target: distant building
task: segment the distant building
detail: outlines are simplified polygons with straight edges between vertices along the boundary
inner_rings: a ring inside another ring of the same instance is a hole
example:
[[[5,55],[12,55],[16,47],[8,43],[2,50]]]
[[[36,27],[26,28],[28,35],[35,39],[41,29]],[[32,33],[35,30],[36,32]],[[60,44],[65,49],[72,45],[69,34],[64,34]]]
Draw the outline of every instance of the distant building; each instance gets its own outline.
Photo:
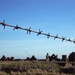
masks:
[[[46,56],[46,61],[49,61],[50,60],[48,52]]]
[[[8,58],[5,60],[10,61],[10,57],[6,57]]]
[[[1,59],[3,61],[14,61],[14,57],[5,57],[5,55],[3,55]]]
[[[46,56],[46,61],[60,61],[60,59],[58,59],[58,55],[52,54],[52,56],[49,56],[48,52]]]
[[[10,61],[14,61],[14,57],[7,57],[7,59],[5,60]]]
[[[69,55],[68,60],[69,58],[69,62],[75,62],[75,52],[73,52]]]
[[[30,58],[31,62],[33,60],[37,60],[35,56],[34,55]]]
[[[6,61],[6,58],[4,54],[1,59],[2,61]]]
[[[53,54],[52,55],[51,57],[50,55],[50,60],[53,61],[57,61],[57,55]]]
[[[11,57],[11,61],[14,61],[14,57]]]
[[[67,55],[62,55],[62,59],[61,60],[66,62],[67,60]]]
[[[26,60],[30,60],[29,56],[28,58],[27,56]]]

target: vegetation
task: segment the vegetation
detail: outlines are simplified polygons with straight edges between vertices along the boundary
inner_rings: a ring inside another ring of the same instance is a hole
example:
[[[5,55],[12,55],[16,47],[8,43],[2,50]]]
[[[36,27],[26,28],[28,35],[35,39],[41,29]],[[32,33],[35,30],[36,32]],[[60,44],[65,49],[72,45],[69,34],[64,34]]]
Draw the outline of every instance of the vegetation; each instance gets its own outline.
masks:
[[[54,62],[38,61],[0,61],[0,75],[60,75],[60,69],[64,67],[62,67],[60,66]],[[61,73],[61,75],[73,75],[71,74],[67,74]]]

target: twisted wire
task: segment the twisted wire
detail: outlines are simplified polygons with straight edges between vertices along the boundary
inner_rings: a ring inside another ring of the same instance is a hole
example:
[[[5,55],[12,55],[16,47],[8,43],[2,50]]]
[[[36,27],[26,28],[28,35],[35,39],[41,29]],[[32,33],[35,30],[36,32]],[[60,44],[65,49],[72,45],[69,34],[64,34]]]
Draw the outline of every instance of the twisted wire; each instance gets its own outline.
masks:
[[[32,32],[37,34],[37,37],[39,35],[43,35],[47,36],[48,39],[51,37],[55,39],[53,40],[57,39],[61,39],[63,42],[64,40],[67,41],[75,43],[75,40],[71,40],[70,37],[68,40],[67,38],[62,36],[63,37],[59,37],[58,34],[54,36],[54,35],[49,34],[51,33],[42,33],[44,32],[39,29],[39,31],[35,31],[30,28],[32,27],[27,28],[23,28],[17,25],[15,26],[8,24],[5,23],[5,20],[2,21],[4,22],[0,22],[0,26],[1,24],[4,28],[4,30],[6,26],[11,27],[14,29],[12,30],[18,29],[27,31],[27,34],[30,34]]]

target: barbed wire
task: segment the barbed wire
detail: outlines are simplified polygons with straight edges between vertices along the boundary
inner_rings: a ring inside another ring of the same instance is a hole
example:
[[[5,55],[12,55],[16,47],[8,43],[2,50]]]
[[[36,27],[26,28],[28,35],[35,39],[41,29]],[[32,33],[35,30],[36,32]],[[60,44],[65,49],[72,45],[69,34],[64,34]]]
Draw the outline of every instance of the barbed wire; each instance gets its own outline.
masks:
[[[44,32],[39,29],[39,31],[35,31],[30,28],[32,27],[27,28],[23,28],[17,25],[15,26],[8,24],[5,23],[5,20],[2,21],[4,22],[0,22],[0,26],[1,24],[4,28],[4,30],[6,26],[11,27],[14,29],[12,30],[18,29],[27,31],[27,34],[30,34],[32,32],[37,34],[37,37],[39,35],[43,35],[47,36],[48,39],[51,37],[55,39],[53,40],[57,39],[61,39],[63,42],[64,40],[67,41],[75,43],[75,40],[71,40],[70,37],[68,40],[67,38],[62,36],[63,37],[59,37],[58,34],[54,36],[54,35],[49,34],[51,33],[42,33]]]

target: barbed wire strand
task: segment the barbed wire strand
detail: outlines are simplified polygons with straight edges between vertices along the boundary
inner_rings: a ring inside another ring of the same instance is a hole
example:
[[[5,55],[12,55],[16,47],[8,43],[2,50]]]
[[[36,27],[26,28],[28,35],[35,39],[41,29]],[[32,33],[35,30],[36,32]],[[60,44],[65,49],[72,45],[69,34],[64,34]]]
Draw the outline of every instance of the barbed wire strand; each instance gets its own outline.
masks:
[[[4,22],[0,22],[0,26],[1,24],[4,28],[4,30],[6,26],[11,27],[14,29],[12,30],[18,29],[27,31],[27,34],[30,34],[32,32],[37,34],[37,37],[39,35],[43,35],[47,36],[48,39],[51,37],[55,39],[53,40],[57,39],[61,39],[63,42],[64,40],[67,41],[75,43],[75,40],[71,40],[70,37],[68,40],[67,38],[62,36],[63,37],[59,37],[58,34],[54,36],[54,35],[49,34],[51,33],[42,33],[44,32],[39,29],[39,31],[37,31],[31,30],[31,27],[27,28],[23,28],[17,25],[15,26],[8,24],[5,23],[5,20],[2,21]]]

